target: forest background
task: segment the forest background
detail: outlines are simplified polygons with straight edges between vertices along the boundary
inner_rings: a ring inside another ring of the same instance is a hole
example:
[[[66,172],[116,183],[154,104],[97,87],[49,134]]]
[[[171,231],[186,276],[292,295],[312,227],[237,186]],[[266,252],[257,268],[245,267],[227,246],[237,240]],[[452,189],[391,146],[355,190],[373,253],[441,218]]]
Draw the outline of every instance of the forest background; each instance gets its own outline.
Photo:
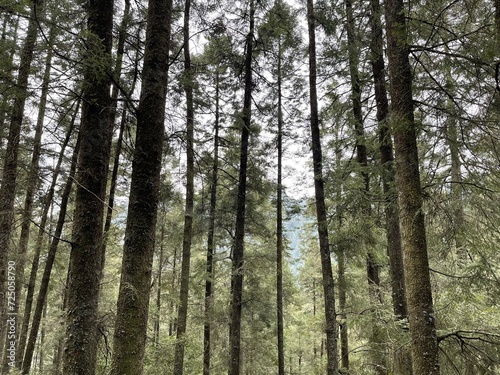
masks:
[[[491,1],[319,1],[250,1],[92,0],[84,1],[0,0],[0,160],[2,164],[0,198],[0,326],[1,372],[7,374],[287,374],[498,374],[500,370],[500,230],[500,152],[498,148],[500,112],[500,1]]]

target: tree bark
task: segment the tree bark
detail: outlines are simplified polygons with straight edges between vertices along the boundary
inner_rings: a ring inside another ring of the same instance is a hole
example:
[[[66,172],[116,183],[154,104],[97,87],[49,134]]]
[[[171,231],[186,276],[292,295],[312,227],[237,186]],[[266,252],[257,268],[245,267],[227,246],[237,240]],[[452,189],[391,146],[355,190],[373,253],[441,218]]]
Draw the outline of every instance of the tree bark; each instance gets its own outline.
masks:
[[[220,92],[220,73],[216,71],[215,123],[214,128],[214,155],[212,169],[212,176],[210,197],[209,220],[207,242],[206,269],[205,294],[205,307],[204,316],[205,320],[204,327],[204,346],[203,375],[210,375],[211,348],[211,314],[213,302],[213,281],[214,279],[213,260],[215,249],[215,218],[217,203],[217,189],[219,161],[219,132],[220,110],[219,106]]]
[[[235,232],[235,238],[232,263],[232,274],[231,281],[232,291],[231,314],[231,320],[229,344],[229,366],[228,375],[240,375],[241,331],[242,297],[243,293],[244,261],[244,247],[245,225],[247,173],[249,138],[251,121],[252,85],[252,60],[254,39],[255,11],[255,5],[254,0],[250,0],[250,6],[249,31],[246,38],[245,75],[244,100],[243,111],[241,120],[242,124],[240,152],[240,167],[239,171],[237,205]]]
[[[142,374],[146,340],[150,289],[156,227],[164,133],[165,106],[168,74],[168,54],[170,42],[170,24],[172,4],[170,0],[150,0],[149,4],[141,95],[137,116],[137,131],[127,220],[119,295],[117,305],[117,316],[115,324],[113,357],[111,374],[115,375]]]
[[[70,255],[66,343],[63,361],[64,373],[79,375],[90,375],[95,373],[97,350],[97,338],[96,331],[98,320],[98,305],[100,285],[101,255],[103,236],[103,226],[107,178],[110,155],[110,110],[112,103],[110,95],[111,81],[108,73],[111,69],[111,57],[113,14],[113,0],[91,1],[88,5],[88,35],[86,39],[87,49],[84,53],[84,88],[81,125],[81,145],[77,178],[72,246]]]
[[[194,200],[194,115],[193,92],[193,71],[191,67],[189,23],[190,21],[190,14],[191,0],[185,0],[184,21],[183,35],[184,43],[184,89],[186,96],[186,188],[185,210],[182,254],[181,277],[178,316],[174,362],[174,375],[183,375],[183,369],[185,345],[185,335],[187,324],[190,266],[192,235],[193,212]]]
[[[324,297],[326,342],[327,364],[327,375],[338,375],[337,331],[334,286],[328,232],[327,210],[325,202],[323,170],[322,164],[323,162],[319,124],[317,91],[316,80],[316,47],[315,24],[315,17],[313,5],[313,0],[307,0],[307,11],[309,42],[309,74],[310,106],[311,116],[310,120],[312,141],[313,165],[316,207],[317,225],[319,239],[322,273],[322,278]]]
[[[412,75],[409,59],[409,50],[407,41],[405,14],[402,0],[387,0],[385,4],[386,26],[388,46],[389,68],[391,87],[391,123],[393,127],[396,158],[396,180],[399,200],[401,237],[404,255],[404,263],[411,342],[413,374],[439,375],[438,348],[428,261],[424,215],[422,209],[422,194],[420,180],[416,128],[413,112],[412,85]]]

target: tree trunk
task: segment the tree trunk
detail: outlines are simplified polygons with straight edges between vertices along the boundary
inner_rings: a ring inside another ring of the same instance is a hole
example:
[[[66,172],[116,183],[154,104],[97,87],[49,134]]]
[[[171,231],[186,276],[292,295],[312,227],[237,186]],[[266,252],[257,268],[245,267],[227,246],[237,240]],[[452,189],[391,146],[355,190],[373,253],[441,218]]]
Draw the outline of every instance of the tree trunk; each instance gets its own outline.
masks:
[[[36,17],[37,12],[40,13],[43,5],[42,0],[34,0],[25,41],[20,56],[19,68],[10,123],[9,132],[4,160],[2,182],[0,188],[0,250],[0,294],[0,313],[3,317],[11,313],[10,317],[17,318],[11,312],[7,313],[7,308],[14,307],[18,302],[9,299],[9,303],[15,303],[7,305],[6,292],[7,268],[12,231],[13,222],[19,148],[24,111],[26,99],[28,95],[28,82],[38,31],[38,25]],[[6,329],[6,319],[0,320],[0,349],[2,349],[4,341]],[[20,298],[20,295],[14,295],[14,298]]]
[[[43,311],[46,301],[51,274],[64,224],[70,195],[76,171],[78,155],[80,148],[81,136],[79,135],[72,157],[69,175],[64,188],[61,199],[59,215],[54,234],[48,252],[44,270],[40,284],[40,288],[38,293],[30,332],[23,361],[22,372],[25,375],[29,374],[31,367],[35,347]]]
[[[194,198],[194,115],[193,92],[193,83],[194,79],[191,67],[190,45],[189,41],[190,37],[189,30],[190,10],[191,4],[190,0],[185,0],[184,21],[183,35],[184,43],[184,88],[186,96],[186,152],[187,156],[186,173],[186,192],[184,226],[182,252],[181,279],[179,300],[178,319],[174,363],[174,375],[183,375],[183,369],[185,345],[185,336],[187,321],[189,290],[190,263],[191,253],[192,231]]]
[[[111,58],[113,15],[113,0],[89,2],[87,50],[84,54],[84,88],[81,125],[81,144],[74,214],[72,247],[70,255],[66,341],[63,363],[64,373],[79,375],[89,375],[95,373],[97,350],[96,331],[98,320],[98,305],[100,285],[101,256],[103,236],[103,228],[107,178],[110,155],[110,109],[112,105],[110,94],[111,80],[108,74],[102,74],[102,70],[109,72],[111,68]]]
[[[390,80],[391,84],[391,120],[394,132],[396,159],[396,180],[399,200],[401,237],[404,255],[404,263],[411,342],[413,373],[421,375],[439,375],[438,351],[435,316],[434,316],[427,250],[424,216],[422,210],[422,195],[420,180],[416,131],[416,124],[413,116],[412,79],[406,30],[405,14],[402,0],[388,0],[385,4]]]
[[[322,273],[322,279],[324,295],[327,368],[327,375],[338,375],[337,329],[335,305],[334,282],[332,270],[328,232],[327,209],[325,203],[321,140],[319,125],[317,92],[316,81],[316,52],[315,19],[313,4],[313,0],[307,0],[307,12],[309,39],[309,79],[311,119],[310,117],[312,142],[314,180],[316,207],[317,224],[320,250]]]
[[[53,203],[53,199],[58,178],[61,171],[61,167],[65,154],[66,148],[71,138],[80,106],[80,97],[76,101],[76,106],[64,140],[61,146],[61,150],[53,174],[51,184],[45,197],[42,211],[40,224],[38,225],[39,229],[34,248],[34,252],[30,274],[26,294],[26,299],[24,308],[24,312],[19,343],[19,351],[21,366],[24,356],[29,325],[36,281],[39,265],[40,256],[43,244],[43,239],[45,235],[46,226],[49,215],[49,211]]]
[[[282,158],[283,148],[282,144],[283,134],[282,90],[282,60],[281,41],[279,41],[278,52],[277,81],[278,91],[278,110],[277,117],[278,123],[277,146],[278,162],[277,169],[277,247],[276,277],[277,297],[277,325],[278,371],[278,375],[285,375],[284,344],[283,302],[283,209],[282,194],[283,190],[282,181]]]
[[[212,169],[212,176],[210,198],[209,221],[207,243],[206,268],[205,295],[205,309],[204,316],[205,320],[204,327],[204,346],[203,375],[210,375],[211,346],[211,313],[213,301],[213,282],[214,278],[213,263],[213,259],[215,248],[215,242],[214,238],[215,232],[215,218],[217,203],[218,163],[219,165],[219,125],[220,117],[219,108],[220,86],[220,75],[217,70],[216,74],[215,123],[214,128],[214,155]]]
[[[164,259],[164,243],[163,245],[165,234],[165,224],[163,223],[161,227],[160,240],[159,258],[158,265],[157,290],[156,303],[156,313],[154,325],[154,342],[155,346],[159,346],[160,334],[161,310],[161,302],[162,280],[162,271]]]
[[[241,120],[242,124],[240,154],[240,164],[238,186],[237,206],[235,230],[235,238],[232,264],[232,275],[231,279],[232,291],[230,336],[229,351],[229,366],[228,375],[240,375],[241,329],[242,297],[243,291],[244,261],[244,247],[245,225],[247,174],[248,152],[250,127],[251,123],[252,81],[252,61],[254,37],[255,11],[255,5],[254,0],[250,0],[250,7],[249,30],[246,39],[245,74],[244,103],[242,116]]]
[[[117,315],[115,325],[113,358],[111,375],[142,374],[146,340],[152,265],[153,260],[162,155],[164,136],[164,118],[168,71],[168,54],[170,42],[170,21],[172,4],[170,0],[149,0],[148,18],[140,103],[137,114],[137,129],[124,248],[120,286],[117,307]]]

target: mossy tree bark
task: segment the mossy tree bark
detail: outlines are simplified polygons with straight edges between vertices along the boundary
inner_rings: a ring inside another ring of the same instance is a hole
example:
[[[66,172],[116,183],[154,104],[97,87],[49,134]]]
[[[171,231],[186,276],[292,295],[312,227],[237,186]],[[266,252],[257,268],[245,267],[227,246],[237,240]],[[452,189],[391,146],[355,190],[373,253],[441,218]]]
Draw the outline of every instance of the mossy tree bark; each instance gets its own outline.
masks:
[[[326,342],[327,366],[327,375],[338,375],[337,331],[334,286],[334,281],[332,269],[328,231],[327,210],[325,202],[323,170],[322,163],[323,163],[319,123],[318,106],[316,76],[317,72],[316,63],[316,53],[315,18],[313,4],[313,0],[307,0],[307,7],[308,30],[309,36],[309,74],[310,106],[311,116],[310,120],[312,140],[313,164],[315,195],[316,204],[317,226],[319,239],[322,273],[322,277],[324,297]]]
[[[117,307],[117,317],[115,322],[113,359],[111,373],[115,375],[142,374],[146,339],[152,267],[156,230],[156,222],[159,197],[160,177],[164,136],[164,125],[168,70],[168,54],[170,42],[170,25],[172,6],[171,0],[149,0],[148,16],[140,101],[137,113],[137,128],[129,203],[122,264],[122,272]]]
[[[407,297],[408,314],[410,329],[413,373],[421,375],[439,375],[438,348],[436,332],[436,320],[434,315],[427,249],[424,215],[422,209],[422,194],[420,179],[417,140],[417,131],[413,113],[412,78],[407,41],[405,14],[402,0],[388,0],[385,4],[386,26],[388,46],[389,68],[391,87],[391,123],[393,127],[396,163],[396,180],[400,213],[400,222]]]
[[[111,69],[111,58],[113,15],[113,0],[95,1],[91,0],[88,4],[87,36],[86,41],[87,50],[83,52],[84,80],[79,163],[78,164],[72,246],[70,257],[66,341],[63,362],[64,373],[79,375],[95,374],[97,352],[97,341],[98,306],[100,283],[101,256],[105,202],[108,167],[110,156],[110,110],[112,103],[110,94],[111,80],[108,73]]]
[[[244,247],[245,225],[246,201],[247,173],[249,139],[251,120],[252,86],[252,59],[254,39],[255,9],[255,5],[254,0],[250,0],[249,29],[246,39],[245,74],[244,99],[241,123],[240,164],[238,184],[237,208],[235,230],[235,239],[233,252],[231,284],[232,288],[231,315],[229,346],[229,364],[228,375],[240,375],[241,331],[242,299],[243,291],[244,263]]]

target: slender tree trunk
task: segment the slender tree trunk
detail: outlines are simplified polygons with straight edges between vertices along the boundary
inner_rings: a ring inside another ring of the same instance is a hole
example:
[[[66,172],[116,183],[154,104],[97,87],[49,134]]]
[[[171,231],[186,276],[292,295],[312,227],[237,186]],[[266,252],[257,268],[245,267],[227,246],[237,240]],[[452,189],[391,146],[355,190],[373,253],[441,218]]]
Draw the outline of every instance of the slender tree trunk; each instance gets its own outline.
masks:
[[[119,295],[117,305],[117,316],[115,324],[113,359],[111,374],[115,375],[142,374],[146,340],[152,265],[154,249],[164,134],[164,119],[168,72],[168,54],[170,42],[170,24],[172,4],[170,0],[150,0],[149,4],[141,95],[137,116],[137,131],[127,220]]]
[[[277,298],[277,333],[278,355],[278,375],[285,375],[284,344],[283,302],[283,207],[282,194],[283,190],[282,181],[282,157],[283,149],[282,145],[283,133],[282,91],[282,58],[281,41],[279,41],[278,52],[277,81],[278,91],[278,112],[277,116],[278,124],[277,147],[278,160],[277,183],[277,249],[276,276]]]
[[[25,375],[29,374],[31,368],[33,356],[35,348],[43,311],[46,301],[51,274],[64,224],[70,195],[76,171],[78,155],[80,148],[80,142],[81,136],[79,135],[72,157],[69,175],[64,188],[61,199],[59,215],[54,234],[48,252],[44,270],[40,284],[40,288],[37,297],[30,333],[28,339],[21,372]]]
[[[104,238],[102,248],[100,278],[102,278],[105,266],[107,242],[113,215],[114,202],[119,166],[119,162],[122,146],[124,130],[126,125],[127,112],[124,107],[122,114],[117,142],[114,155],[113,169],[111,175],[110,186],[104,228]],[[121,84],[121,76],[125,43],[126,41],[127,31],[130,21],[130,0],[125,0],[125,6],[123,15],[119,30],[118,42],[116,56],[115,68],[113,74],[116,80]],[[112,108],[110,116],[110,132],[112,134],[117,112],[117,101],[119,91],[117,85],[114,85],[111,92]],[[111,150],[112,135],[109,139],[110,142],[109,147]],[[135,80],[130,91],[132,92],[135,85]]]
[[[404,263],[409,323],[411,340],[413,373],[420,375],[439,375],[438,349],[435,320],[429,271],[424,216],[422,210],[422,195],[420,180],[416,128],[416,124],[413,116],[412,79],[406,30],[405,14],[402,0],[387,0],[385,4],[390,79],[391,83],[391,119],[394,131],[396,162],[396,180],[399,198],[401,235],[404,254]]]
[[[315,18],[313,4],[313,0],[307,0],[307,12],[309,39],[309,82],[310,94],[311,126],[314,181],[316,206],[317,224],[320,249],[322,272],[322,278],[324,297],[326,342],[327,364],[327,375],[338,375],[337,331],[334,286],[328,232],[327,209],[325,203],[321,140],[319,125],[318,106],[316,79],[316,55]]]
[[[211,346],[211,313],[213,301],[213,283],[214,279],[213,260],[215,248],[215,218],[217,203],[218,163],[219,165],[219,125],[220,117],[219,108],[220,86],[220,75],[218,71],[216,73],[216,85],[214,139],[214,155],[212,169],[212,176],[210,198],[209,220],[207,242],[206,269],[205,294],[205,309],[204,316],[205,320],[204,327],[204,346],[203,375],[210,375]]]
[[[26,294],[26,299],[19,343],[19,353],[21,364],[23,360],[25,351],[33,300],[36,281],[39,265],[39,261],[44,239],[47,221],[49,215],[49,211],[52,206],[57,180],[61,171],[61,167],[65,154],[66,148],[71,138],[80,106],[80,97],[76,101],[76,106],[64,140],[61,146],[61,150],[55,167],[50,186],[46,195],[44,201],[40,224],[38,225],[39,229],[34,248],[34,254]]]
[[[162,223],[160,237],[160,246],[159,253],[158,270],[157,285],[156,308],[156,313],[154,325],[154,343],[157,347],[159,344],[160,337],[161,305],[162,280],[162,271],[164,259],[164,243],[163,245],[165,234],[165,225],[166,224]]]
[[[42,7],[42,0],[33,0],[32,9],[25,41],[21,52],[15,94],[10,121],[9,132],[4,160],[2,181],[0,188],[0,299],[0,315],[6,317],[8,313],[10,318],[17,318],[12,312],[7,313],[6,284],[7,268],[10,252],[10,246],[13,222],[19,148],[25,104],[28,93],[28,81],[38,32],[37,13],[41,13]],[[0,322],[0,350],[3,346],[6,329],[6,319],[2,318]],[[16,306],[17,301],[9,299],[9,303],[13,301]],[[18,294],[13,298],[21,298]],[[3,349],[0,358],[4,354]]]
[[[52,58],[52,49],[48,47],[45,65],[45,70],[43,78],[41,95],[40,97],[31,163],[28,178],[23,212],[22,217],[21,231],[18,246],[18,255],[16,265],[16,296],[21,296],[22,286],[24,283],[24,272],[26,260],[26,256],[30,234],[30,230],[34,196],[39,180],[39,162],[41,151],[41,141],[43,129],[45,113],[50,77]],[[16,367],[20,370],[22,363],[22,355],[24,348],[21,338],[22,329],[20,333],[18,330],[18,348],[19,354],[16,363]],[[55,29],[53,26],[50,31],[49,44],[51,45],[55,37]],[[19,309],[19,303],[17,303],[14,312],[17,316]],[[6,363],[3,368],[6,369]]]
[[[187,321],[189,290],[190,262],[191,254],[192,232],[194,197],[194,115],[193,92],[193,72],[191,66],[189,25],[191,1],[185,0],[184,21],[183,35],[184,43],[184,89],[186,96],[186,152],[187,156],[186,173],[186,191],[185,210],[182,255],[181,276],[178,317],[174,363],[174,375],[183,375],[183,370],[185,343],[185,336]]]
[[[345,273],[346,263],[346,247],[343,241],[338,241],[335,252],[337,257],[338,289],[339,310],[338,315],[339,320],[340,342],[341,370],[348,373],[350,367],[349,360],[349,352],[348,317],[346,309],[347,291],[347,282]],[[336,213],[337,225],[339,232],[343,225],[343,215],[341,202],[342,198],[342,185],[340,180],[337,185],[336,200],[337,204]],[[342,152],[340,147],[339,134],[339,129],[337,126],[336,131],[336,148],[335,152],[336,156],[336,170],[341,171],[341,160]]]
[[[238,186],[237,206],[235,230],[235,238],[233,256],[233,260],[231,283],[232,287],[231,320],[229,346],[229,366],[228,375],[240,375],[241,331],[242,300],[243,290],[244,262],[245,210],[246,212],[246,196],[248,154],[250,127],[251,123],[252,69],[252,61],[254,37],[255,11],[255,5],[254,0],[250,0],[250,6],[249,31],[246,38],[245,77],[244,100],[243,111],[241,120],[242,124],[240,154],[240,164]]]
[[[105,200],[110,151],[110,125],[112,101],[110,96],[111,80],[108,74],[102,74],[102,70],[109,72],[111,68],[111,57],[113,14],[113,0],[103,0],[98,2],[90,2],[88,9],[88,25],[87,50],[84,56],[84,79],[85,87],[83,97],[81,128],[81,144],[74,214],[72,247],[70,255],[66,343],[63,361],[64,373],[75,375],[90,375],[95,373],[97,353],[97,339],[98,309]]]

